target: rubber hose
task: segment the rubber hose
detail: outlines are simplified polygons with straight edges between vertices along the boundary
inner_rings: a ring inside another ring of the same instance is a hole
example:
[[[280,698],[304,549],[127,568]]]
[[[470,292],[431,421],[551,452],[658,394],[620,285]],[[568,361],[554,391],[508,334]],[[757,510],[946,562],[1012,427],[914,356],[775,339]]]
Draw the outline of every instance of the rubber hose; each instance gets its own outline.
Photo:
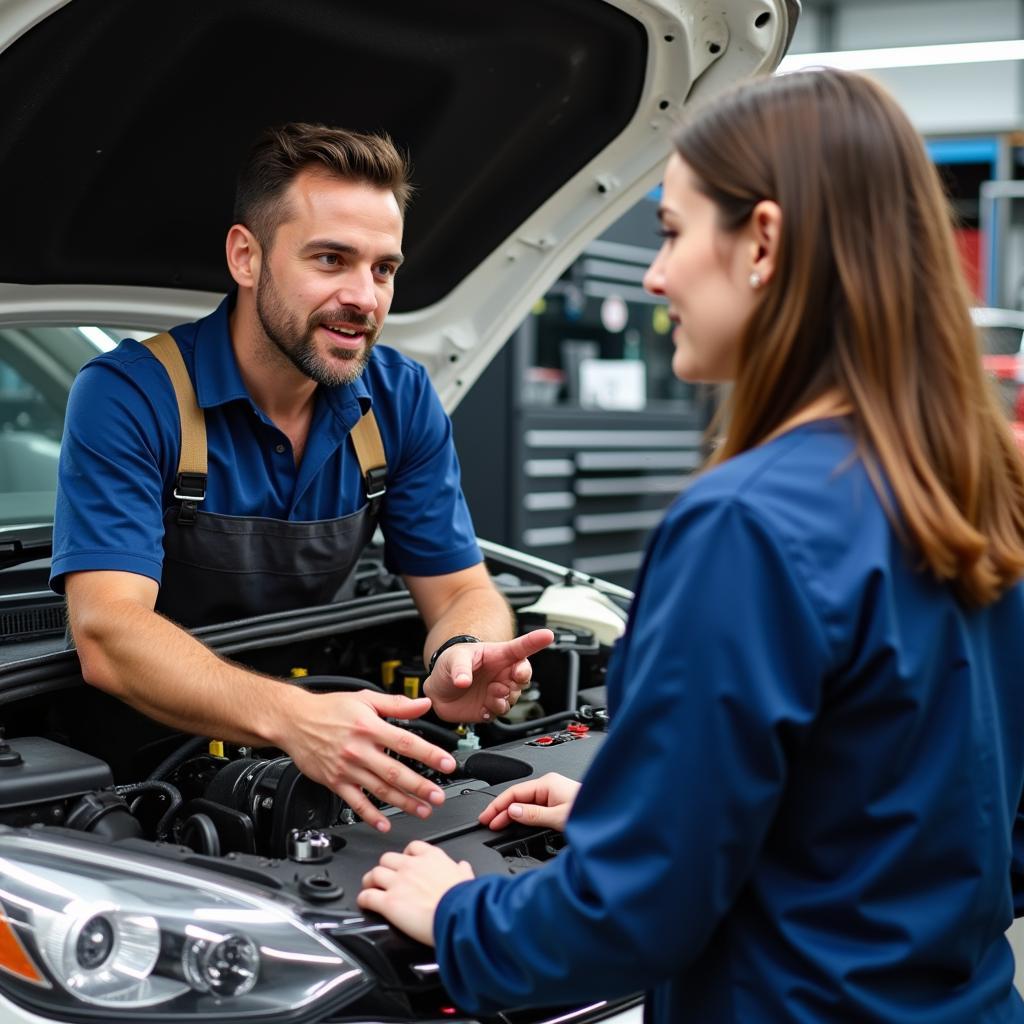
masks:
[[[168,808],[158,822],[156,827],[157,839],[166,839],[171,820],[183,803],[180,791],[170,783],[152,780],[114,787],[114,791],[124,797],[151,792],[159,792],[168,798],[169,804]]]
[[[207,738],[199,736],[193,736],[159,763],[155,769],[149,775],[147,781],[161,781],[194,753],[208,744]]]

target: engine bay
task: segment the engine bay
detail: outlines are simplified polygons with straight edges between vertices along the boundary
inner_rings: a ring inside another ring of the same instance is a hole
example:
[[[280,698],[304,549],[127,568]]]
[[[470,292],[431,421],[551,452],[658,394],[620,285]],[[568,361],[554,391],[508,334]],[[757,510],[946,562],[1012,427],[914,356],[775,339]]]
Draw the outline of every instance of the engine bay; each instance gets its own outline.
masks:
[[[415,839],[430,841],[481,873],[518,874],[557,856],[565,844],[562,834],[516,825],[498,833],[479,826],[478,815],[497,794],[518,781],[553,772],[581,780],[608,727],[603,682],[610,648],[606,607],[593,629],[585,611],[574,617],[567,609],[565,587],[590,590],[574,581],[506,574],[497,579],[516,614],[519,632],[545,624],[556,632],[553,646],[532,657],[533,682],[507,717],[475,725],[444,723],[430,712],[419,720],[390,720],[454,754],[456,769],[446,776],[413,761],[404,762],[442,787],[446,801],[424,820],[375,801],[392,826],[385,834],[363,823],[335,793],[302,775],[283,750],[256,749],[173,732],[81,681],[69,651],[6,669],[0,687],[0,831],[55,839],[88,860],[90,849],[160,860],[200,878],[211,874],[287,901],[323,935],[371,969],[378,982],[348,1009],[352,1019],[436,1019],[451,1013],[430,952],[357,908],[362,876],[389,850],[399,850]],[[422,661],[423,627],[407,593],[367,585],[339,605],[197,630],[211,647],[254,669],[316,692],[370,690],[418,697],[425,677]],[[493,1018],[526,1022],[554,1019],[548,1010]]]

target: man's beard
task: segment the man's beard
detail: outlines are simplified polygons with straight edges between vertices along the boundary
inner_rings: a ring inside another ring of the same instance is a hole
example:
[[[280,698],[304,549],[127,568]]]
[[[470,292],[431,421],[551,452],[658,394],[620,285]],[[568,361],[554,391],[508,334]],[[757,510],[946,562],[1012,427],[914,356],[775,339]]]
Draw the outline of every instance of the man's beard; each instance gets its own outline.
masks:
[[[372,349],[378,338],[379,329],[374,319],[350,309],[343,308],[333,311],[315,313],[308,318],[304,330],[300,325],[298,318],[290,312],[276,287],[266,261],[263,261],[256,296],[256,312],[264,333],[280,352],[302,373],[324,387],[334,387],[352,382],[358,378],[366,367]],[[363,345],[358,351],[335,347],[331,354],[338,359],[346,361],[348,365],[341,367],[322,357],[316,350],[316,331],[318,326],[327,323],[340,323],[365,331]]]

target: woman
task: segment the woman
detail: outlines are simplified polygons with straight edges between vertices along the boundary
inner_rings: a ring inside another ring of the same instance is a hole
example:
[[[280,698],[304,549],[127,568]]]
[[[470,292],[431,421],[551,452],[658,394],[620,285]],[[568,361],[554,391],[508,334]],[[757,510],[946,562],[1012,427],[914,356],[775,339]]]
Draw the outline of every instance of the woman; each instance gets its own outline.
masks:
[[[518,878],[479,878],[424,843],[385,857],[367,876],[360,902],[425,942],[435,942],[443,981],[466,1011],[648,991],[647,1018],[659,1022],[1024,1021],[1024,1004],[1012,989],[1013,955],[1002,934],[1024,905],[1024,836],[1013,835],[1024,778],[1024,467],[983,375],[944,200],[920,140],[894,101],[866,78],[826,70],[745,84],[694,116],[677,134],[659,212],[664,243],[645,279],[647,289],[665,298],[675,324],[673,371],[683,380],[734,381],[727,431],[706,472],[673,504],[649,545],[628,627],[607,674],[613,725],[581,788],[553,778],[512,787],[481,818],[498,829],[513,819],[568,823],[569,849],[551,864]]]

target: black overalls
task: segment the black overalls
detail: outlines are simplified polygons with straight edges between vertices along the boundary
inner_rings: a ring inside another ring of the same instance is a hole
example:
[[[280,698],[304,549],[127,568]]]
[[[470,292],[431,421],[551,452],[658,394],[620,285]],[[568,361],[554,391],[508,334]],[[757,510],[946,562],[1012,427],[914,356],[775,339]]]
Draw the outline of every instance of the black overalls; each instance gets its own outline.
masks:
[[[162,334],[143,342],[166,368],[175,392],[181,424],[181,446],[174,496],[178,503],[164,514],[163,574],[155,609],[187,628],[329,602],[352,571],[359,556],[375,531],[386,480],[386,464],[380,435],[372,410],[367,411],[350,433],[367,489],[367,502],[356,512],[335,519],[297,522],[261,517],[240,517],[204,512],[199,507],[205,497],[207,462],[205,419],[177,344],[170,334]]]

